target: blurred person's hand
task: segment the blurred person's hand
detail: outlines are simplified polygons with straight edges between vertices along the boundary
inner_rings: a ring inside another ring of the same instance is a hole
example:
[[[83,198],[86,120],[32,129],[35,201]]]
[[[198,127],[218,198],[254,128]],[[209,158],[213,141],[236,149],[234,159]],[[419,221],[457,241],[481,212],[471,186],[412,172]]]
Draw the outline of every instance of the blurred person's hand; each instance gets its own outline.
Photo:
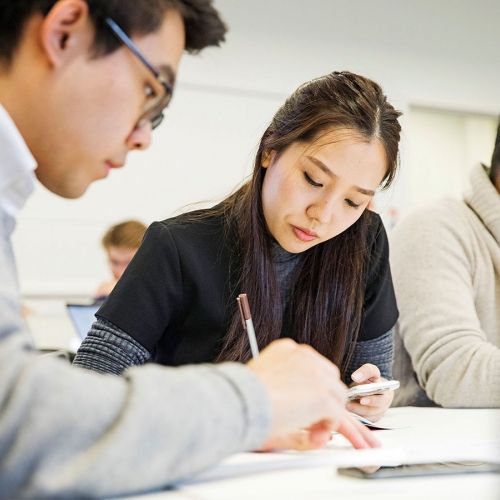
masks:
[[[346,409],[347,387],[341,382],[338,368],[308,345],[299,345],[290,339],[282,339],[274,342],[261,352],[259,358],[250,361],[247,366],[256,374],[266,387],[270,399],[272,411],[272,425],[268,438],[261,449],[290,448],[303,450],[322,447],[330,438],[332,432],[336,431],[345,436],[355,448],[367,448],[379,446],[378,442],[369,430],[350,416]]]

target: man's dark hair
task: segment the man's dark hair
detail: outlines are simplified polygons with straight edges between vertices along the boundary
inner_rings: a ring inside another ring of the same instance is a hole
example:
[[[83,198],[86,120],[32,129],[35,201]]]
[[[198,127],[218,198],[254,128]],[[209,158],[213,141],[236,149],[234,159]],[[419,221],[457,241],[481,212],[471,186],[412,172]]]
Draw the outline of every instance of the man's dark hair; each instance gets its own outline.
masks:
[[[490,178],[494,183],[500,176],[500,122],[498,123],[497,133],[493,153],[491,161]]]
[[[195,53],[208,46],[217,46],[223,41],[227,29],[219,14],[212,4],[211,0],[87,0],[91,18],[94,24],[96,32],[94,43],[94,56],[103,56],[119,48],[120,43],[103,22],[107,15],[111,17],[131,36],[143,36],[158,30],[163,19],[166,10],[173,9],[179,11],[183,18],[186,32],[186,51]],[[10,64],[22,34],[26,21],[33,15],[39,13],[46,15],[58,0],[2,0],[0,10],[0,62]]]

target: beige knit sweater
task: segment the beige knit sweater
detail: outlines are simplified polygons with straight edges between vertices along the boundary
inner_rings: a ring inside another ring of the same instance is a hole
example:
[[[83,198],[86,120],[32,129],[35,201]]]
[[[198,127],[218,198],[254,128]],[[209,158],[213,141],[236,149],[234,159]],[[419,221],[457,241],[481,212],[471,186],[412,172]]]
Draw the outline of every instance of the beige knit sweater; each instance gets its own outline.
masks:
[[[471,190],[462,201],[446,200],[432,207],[414,213],[399,224],[391,235],[391,263],[400,316],[397,339],[394,378],[399,377],[403,383],[395,398],[395,405],[424,404],[437,404],[446,407],[500,407],[500,197],[483,166],[479,165],[471,172]]]

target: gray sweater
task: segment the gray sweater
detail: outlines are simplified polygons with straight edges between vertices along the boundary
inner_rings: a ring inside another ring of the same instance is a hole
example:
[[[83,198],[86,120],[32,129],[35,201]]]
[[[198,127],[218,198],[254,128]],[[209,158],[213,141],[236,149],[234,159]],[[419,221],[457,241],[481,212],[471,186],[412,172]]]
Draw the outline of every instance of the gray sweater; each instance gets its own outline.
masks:
[[[265,388],[245,366],[232,363],[179,368],[168,368],[150,365],[128,370],[123,377],[107,376],[72,367],[62,360],[39,355],[34,351],[20,315],[19,294],[10,237],[15,224],[15,215],[31,191],[33,179],[30,155],[14,125],[0,105],[0,475],[0,498],[36,497],[98,497],[128,494],[165,487],[194,474],[232,453],[256,448],[264,441],[270,426],[270,406]]]
[[[500,407],[500,197],[483,167],[479,165],[471,173],[471,189],[462,201],[446,200],[432,207],[416,212],[400,223],[392,233],[391,262],[400,315],[395,368],[395,374],[404,384],[395,397],[395,405],[436,404],[448,407]]]

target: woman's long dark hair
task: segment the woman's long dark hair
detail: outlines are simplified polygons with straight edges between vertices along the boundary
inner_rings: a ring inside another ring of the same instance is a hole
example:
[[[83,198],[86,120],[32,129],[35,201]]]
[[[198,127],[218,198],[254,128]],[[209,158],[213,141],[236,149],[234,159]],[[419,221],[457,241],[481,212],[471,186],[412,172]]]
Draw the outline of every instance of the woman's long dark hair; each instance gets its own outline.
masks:
[[[271,254],[272,240],[265,222],[262,205],[262,187],[266,169],[262,167],[263,155],[275,150],[277,156],[296,141],[311,142],[326,132],[337,129],[347,129],[368,141],[376,138],[384,145],[387,161],[387,169],[382,183],[383,187],[389,186],[396,174],[400,131],[399,114],[387,100],[380,87],[369,79],[347,72],[335,72],[304,84],[295,91],[278,111],[262,137],[256,157],[252,179],[210,213],[223,212],[238,241],[235,262],[239,262],[239,268],[231,270],[236,277],[231,290],[231,302],[242,292],[248,293],[259,347],[263,347],[282,335],[283,312]],[[346,367],[359,332],[363,308],[368,241],[367,237],[370,218],[366,212],[355,223],[339,235],[304,252],[301,259],[289,307],[293,312],[290,330],[285,333],[299,342],[309,344],[340,367]],[[250,358],[249,342],[242,328],[236,304],[234,312],[217,361],[227,360],[244,361]]]

